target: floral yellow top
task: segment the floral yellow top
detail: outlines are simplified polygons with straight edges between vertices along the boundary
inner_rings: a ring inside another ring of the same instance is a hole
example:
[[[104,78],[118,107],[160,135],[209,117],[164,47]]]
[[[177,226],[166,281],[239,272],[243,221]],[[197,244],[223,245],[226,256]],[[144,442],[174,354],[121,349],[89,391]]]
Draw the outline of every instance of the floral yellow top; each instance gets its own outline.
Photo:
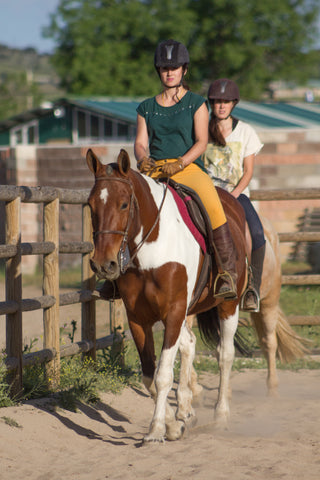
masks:
[[[217,146],[212,143],[208,143],[206,151],[203,156],[204,164],[215,185],[221,187],[230,192],[234,189],[243,175],[243,162],[244,158],[252,154],[257,155],[263,146],[255,130],[248,124],[239,120],[235,128],[226,139],[226,147]],[[247,187],[243,193],[249,196],[249,191]]]

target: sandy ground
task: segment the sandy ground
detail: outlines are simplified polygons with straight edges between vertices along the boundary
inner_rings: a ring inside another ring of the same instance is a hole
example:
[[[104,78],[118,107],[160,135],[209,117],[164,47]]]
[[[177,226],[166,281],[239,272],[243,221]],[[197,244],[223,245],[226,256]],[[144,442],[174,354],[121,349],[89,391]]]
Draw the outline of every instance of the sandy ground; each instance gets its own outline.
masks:
[[[0,409],[0,480],[30,479],[35,480],[100,480],[104,479],[139,480],[222,480],[226,479],[247,480],[320,480],[320,370],[298,372],[280,371],[279,398],[271,399],[266,396],[266,371],[246,371],[232,374],[233,395],[229,429],[224,431],[215,430],[213,423],[213,407],[217,398],[218,376],[206,374],[199,379],[204,388],[202,396],[195,404],[197,423],[188,427],[181,441],[159,444],[143,445],[142,440],[147,431],[153,412],[153,402],[144,389],[126,388],[121,395],[103,394],[99,403],[93,407],[80,405],[78,413],[52,409],[46,399],[25,403],[21,406]],[[42,311],[23,313],[23,327],[25,343],[36,337],[41,337],[42,321]],[[77,320],[80,333],[80,305],[61,308],[61,325],[70,324],[72,319]],[[106,302],[99,302],[97,313],[98,336],[106,335]],[[24,290],[23,298],[30,298],[42,294],[30,287]],[[0,316],[0,338],[3,344],[5,337],[5,316]],[[3,417],[7,417],[10,423],[16,422],[18,426],[10,426]],[[174,402],[174,392],[171,397]]]
[[[26,479],[41,480],[100,480],[104,479],[195,480],[253,479],[258,480],[276,479],[287,480],[320,480],[320,371],[280,372],[279,398],[266,398],[266,371],[248,371],[232,373],[233,397],[229,429],[224,431],[215,430],[213,424],[213,406],[217,396],[218,376],[209,374],[204,375],[199,379],[204,388],[201,399],[196,403],[197,424],[187,429],[181,441],[143,445],[142,440],[152,416],[153,403],[143,389],[126,388],[121,395],[103,394],[101,401],[95,407],[82,405],[77,413],[60,410],[53,411],[45,400],[28,402],[18,407],[0,409],[0,478],[8,480]],[[4,416],[14,420],[19,426],[10,426],[4,422]]]

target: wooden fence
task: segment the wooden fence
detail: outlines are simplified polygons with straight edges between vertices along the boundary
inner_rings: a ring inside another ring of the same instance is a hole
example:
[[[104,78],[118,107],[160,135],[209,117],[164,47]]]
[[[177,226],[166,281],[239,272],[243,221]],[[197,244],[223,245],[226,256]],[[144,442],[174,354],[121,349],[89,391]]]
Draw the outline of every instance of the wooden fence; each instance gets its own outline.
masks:
[[[320,188],[311,188],[309,189],[268,190],[252,190],[250,193],[251,200],[258,201],[311,200],[320,199]],[[318,232],[292,232],[286,233],[282,232],[278,233],[279,237],[279,241],[283,243],[288,242],[320,242],[320,231]],[[320,275],[314,274],[308,275],[282,275],[282,285],[320,285]],[[289,315],[288,319],[291,325],[320,325],[320,315],[316,315],[312,316],[308,315]],[[281,209],[281,205],[279,205],[279,209]]]
[[[6,259],[6,300],[0,303],[0,315],[6,315],[6,363],[12,383],[13,395],[21,393],[23,367],[38,362],[45,363],[47,372],[48,386],[53,388],[59,384],[60,358],[81,353],[95,358],[96,350],[108,347],[119,340],[119,335],[110,335],[96,340],[96,318],[95,301],[91,298],[96,281],[89,264],[90,257],[93,250],[90,210],[87,204],[88,190],[77,191],[47,187],[28,187],[0,186],[0,201],[5,201],[6,221],[6,245],[0,245],[0,258]],[[43,295],[38,298],[22,299],[22,283],[21,260],[22,255],[43,255]],[[63,253],[82,254],[82,290],[59,295],[59,256]],[[22,312],[43,309],[43,320],[44,330],[43,349],[37,352],[23,355],[22,320]],[[43,204],[43,242],[21,243],[21,202]],[[59,216],[60,204],[77,204],[82,206],[82,241],[59,243]],[[81,341],[67,346],[60,346],[60,306],[70,305],[81,302]]]
[[[23,367],[38,362],[45,363],[47,372],[48,386],[54,387],[59,384],[60,359],[66,356],[82,353],[95,358],[96,350],[108,347],[119,340],[119,335],[110,335],[96,340],[96,317],[95,302],[92,298],[92,291],[95,286],[95,277],[90,268],[89,261],[93,250],[90,212],[87,204],[88,190],[77,191],[47,187],[28,187],[0,186],[0,201],[5,202],[6,218],[6,244],[0,246],[0,258],[6,259],[6,300],[0,303],[0,315],[6,315],[6,362],[11,377],[13,394],[21,393]],[[22,299],[21,257],[24,255],[43,255],[43,295],[38,298]],[[22,312],[43,309],[44,337],[43,349],[37,352],[22,355]],[[82,255],[82,289],[78,292],[59,294],[59,257],[60,253],[74,253]],[[21,212],[21,202],[43,204],[43,242],[22,243],[20,222]],[[82,241],[77,242],[59,243],[59,212],[60,204],[78,204],[82,206]],[[81,302],[81,341],[67,346],[61,346],[59,340],[59,320],[60,306],[69,305]],[[309,190],[263,191],[251,191],[252,200],[277,200],[320,199],[320,189],[307,189]],[[320,232],[304,233],[279,233],[280,242],[292,242],[305,241],[316,242],[320,241]],[[320,285],[320,275],[283,276],[283,284],[298,285],[306,284]],[[301,317],[290,317],[290,323],[316,325],[320,324],[320,317]],[[118,306],[118,318],[121,311]]]

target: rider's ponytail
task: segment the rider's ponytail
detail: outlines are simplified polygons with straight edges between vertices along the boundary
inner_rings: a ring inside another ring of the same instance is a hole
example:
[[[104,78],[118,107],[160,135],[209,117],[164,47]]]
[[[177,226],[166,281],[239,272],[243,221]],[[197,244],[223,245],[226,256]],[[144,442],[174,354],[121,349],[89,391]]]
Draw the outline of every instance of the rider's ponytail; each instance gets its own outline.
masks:
[[[213,143],[218,146],[222,146],[222,147],[226,146],[226,142],[224,137],[220,130],[218,122],[216,118],[213,114],[211,114],[209,124],[209,140]]]

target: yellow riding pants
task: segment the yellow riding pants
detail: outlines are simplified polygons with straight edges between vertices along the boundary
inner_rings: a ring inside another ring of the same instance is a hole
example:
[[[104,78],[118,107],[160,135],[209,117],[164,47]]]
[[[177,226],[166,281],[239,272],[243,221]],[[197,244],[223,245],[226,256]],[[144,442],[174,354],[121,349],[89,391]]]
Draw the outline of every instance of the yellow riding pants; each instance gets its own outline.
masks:
[[[226,217],[221,202],[214,185],[209,176],[194,163],[191,163],[181,171],[171,177],[175,182],[180,183],[189,187],[196,191],[208,213],[211,223],[213,229],[215,229],[227,222]],[[171,163],[174,159],[163,160],[157,161],[157,165],[162,166],[166,161]],[[160,176],[158,172],[153,172],[150,177],[157,178]]]

